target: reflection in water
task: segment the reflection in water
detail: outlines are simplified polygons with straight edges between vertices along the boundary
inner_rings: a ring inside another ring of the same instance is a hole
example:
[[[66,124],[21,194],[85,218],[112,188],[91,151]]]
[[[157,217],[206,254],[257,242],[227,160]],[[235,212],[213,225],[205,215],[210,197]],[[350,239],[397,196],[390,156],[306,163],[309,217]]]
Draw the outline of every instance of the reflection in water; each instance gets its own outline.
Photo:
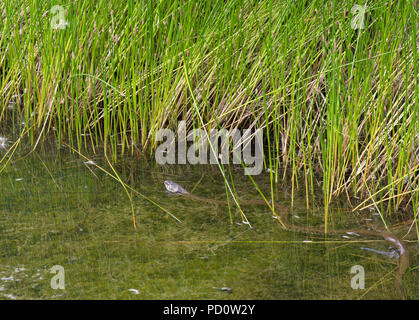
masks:
[[[393,286],[393,271],[396,260],[369,254],[360,250],[360,245],[378,253],[388,244],[384,241],[347,234],[348,238],[292,233],[283,230],[268,208],[260,205],[247,205],[242,208],[253,227],[243,223],[240,213],[230,200],[231,211],[226,205],[196,201],[166,194],[163,181],[172,180],[201,197],[212,199],[225,199],[226,195],[222,178],[215,167],[181,166],[154,166],[128,157],[115,167],[122,180],[172,214],[179,222],[160,208],[135,193],[131,193],[137,221],[137,230],[133,228],[129,198],[119,183],[98,169],[94,163],[107,168],[105,159],[95,158],[90,162],[66,151],[53,152],[49,151],[37,151],[25,157],[14,157],[0,175],[1,188],[0,235],[0,297],[7,299],[17,298],[66,299],[92,298],[98,299],[309,299],[398,298]],[[323,222],[322,195],[314,199],[315,209],[307,212],[304,193],[297,195],[291,217],[298,224],[320,226]],[[332,227],[339,228],[356,225],[372,228],[379,226],[379,219],[369,213],[349,214],[342,204],[340,209],[333,209]],[[241,201],[259,198],[252,184],[239,168],[234,168],[233,173],[236,191]],[[351,289],[351,268],[354,264],[363,266],[366,274],[366,290]],[[63,266],[65,273],[65,290],[53,290],[50,285],[53,275],[49,272],[53,265]],[[416,272],[407,272],[404,278],[404,286],[408,297],[417,299],[418,285]],[[290,206],[290,187],[278,183],[275,192],[276,200],[285,206]],[[263,192],[269,196],[270,188],[267,174],[254,177]],[[417,265],[417,254],[412,254],[411,266]],[[411,245],[413,252],[417,252],[417,246]]]

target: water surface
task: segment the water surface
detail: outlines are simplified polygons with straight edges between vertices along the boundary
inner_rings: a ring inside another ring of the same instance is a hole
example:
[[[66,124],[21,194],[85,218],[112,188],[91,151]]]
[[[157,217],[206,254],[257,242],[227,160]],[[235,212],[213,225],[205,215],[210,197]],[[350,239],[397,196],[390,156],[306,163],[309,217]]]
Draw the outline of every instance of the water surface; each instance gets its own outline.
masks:
[[[188,200],[179,196],[170,196],[165,191],[163,181],[167,179],[175,181],[196,195],[216,199],[226,199],[224,184],[216,166],[156,166],[152,162],[128,156],[114,167],[122,180],[175,216],[182,224],[157,206],[133,192],[132,199],[137,225],[134,230],[129,198],[118,182],[76,154],[72,154],[66,149],[57,150],[43,145],[29,155],[17,153],[0,174],[1,201],[0,214],[0,299],[384,299],[399,298],[393,284],[397,261],[359,248],[364,247],[388,251],[388,243],[379,239],[330,236],[326,239],[321,236],[283,231],[267,207],[255,205],[242,207],[253,228],[243,224],[237,208],[233,205],[230,211],[226,206]],[[380,219],[372,211],[350,213],[343,198],[332,203],[330,227],[374,228],[380,225]],[[295,223],[322,226],[324,214],[320,194],[312,199],[311,208],[307,211],[304,190],[295,195],[292,218]],[[418,242],[410,242],[409,246],[411,265],[403,279],[407,298],[418,299]],[[241,200],[260,199],[251,182],[239,168],[233,171],[236,190]],[[291,187],[281,182],[275,185],[275,198],[284,206],[291,208]],[[52,289],[50,268],[55,265],[63,266],[65,273],[65,289]],[[351,267],[361,265],[365,271],[365,290],[351,288]],[[270,194],[269,174],[254,177],[264,193]],[[104,158],[92,157],[93,161],[111,172]],[[231,288],[232,292],[217,290],[223,287]]]

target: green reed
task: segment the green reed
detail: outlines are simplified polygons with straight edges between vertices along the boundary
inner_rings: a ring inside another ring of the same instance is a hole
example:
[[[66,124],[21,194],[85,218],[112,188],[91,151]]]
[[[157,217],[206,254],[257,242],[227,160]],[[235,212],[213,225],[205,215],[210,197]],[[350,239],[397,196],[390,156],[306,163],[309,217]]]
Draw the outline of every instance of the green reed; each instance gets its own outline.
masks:
[[[60,144],[66,143],[77,149],[102,147],[111,154],[114,161],[123,153],[138,150],[151,155],[157,146],[156,133],[161,128],[176,128],[180,118],[187,121],[188,129],[197,128],[261,128],[265,130],[265,166],[270,169],[272,186],[290,172],[293,190],[305,188],[307,207],[313,206],[312,191],[320,174],[324,195],[326,230],[328,205],[336,195],[347,194],[349,202],[358,207],[375,206],[381,214],[400,208],[413,208],[412,216],[418,212],[419,159],[418,118],[418,9],[415,1],[366,1],[365,28],[351,28],[353,1],[255,1],[245,0],[217,1],[133,1],[62,1],[66,28],[54,30],[51,26],[55,1],[8,0],[0,2],[0,89],[1,121],[13,117],[6,106],[14,102],[13,118],[23,123],[34,146],[47,134],[54,134]],[[353,194],[365,200],[361,203],[354,202]],[[223,173],[228,188],[228,175]]]

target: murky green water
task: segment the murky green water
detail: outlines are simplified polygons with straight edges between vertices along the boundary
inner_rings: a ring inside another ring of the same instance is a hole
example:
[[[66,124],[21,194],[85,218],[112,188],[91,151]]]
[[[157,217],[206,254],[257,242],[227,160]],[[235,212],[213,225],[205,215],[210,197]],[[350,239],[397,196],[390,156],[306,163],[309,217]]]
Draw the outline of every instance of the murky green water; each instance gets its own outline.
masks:
[[[94,166],[84,164],[84,159],[65,150],[50,152],[48,145],[27,156],[17,154],[0,174],[1,201],[0,214],[0,299],[341,299],[381,299],[398,298],[393,282],[397,260],[358,249],[361,245],[386,251],[388,243],[377,239],[329,237],[326,242],[323,236],[298,234],[282,230],[266,207],[248,205],[243,208],[254,228],[242,224],[238,211],[232,208],[231,224],[229,210],[224,206],[186,200],[166,193],[162,182],[166,179],[176,181],[195,194],[209,198],[225,199],[224,183],[215,166],[209,167],[176,166],[160,167],[135,159],[129,159],[116,165],[116,169],[123,180],[176,216],[182,223],[138,195],[132,194],[138,228],[134,231],[129,199],[120,184]],[[353,215],[343,210],[343,203],[334,202],[331,226],[371,227],[380,223],[377,217],[368,212]],[[295,223],[320,225],[323,220],[323,209],[320,205],[307,212],[303,190],[297,197],[292,212]],[[409,245],[411,266],[403,278],[407,298],[419,299],[418,270],[418,244],[412,241]],[[239,170],[234,173],[237,191],[242,199],[258,199],[250,180]],[[365,271],[365,289],[351,289],[351,267],[361,265]],[[52,289],[50,268],[56,265],[63,266],[65,289]],[[277,199],[285,206],[291,206],[290,186],[278,185],[275,191]],[[267,173],[255,178],[263,191],[269,194],[269,181]],[[95,162],[109,170],[105,160],[95,158]],[[232,288],[232,293],[214,289],[222,287]]]

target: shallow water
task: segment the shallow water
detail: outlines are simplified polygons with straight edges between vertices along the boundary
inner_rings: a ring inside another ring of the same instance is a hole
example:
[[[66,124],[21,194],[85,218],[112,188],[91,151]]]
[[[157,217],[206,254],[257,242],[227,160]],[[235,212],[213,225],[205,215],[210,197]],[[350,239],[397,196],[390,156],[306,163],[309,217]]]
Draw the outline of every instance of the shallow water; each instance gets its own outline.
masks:
[[[129,157],[115,167],[121,179],[179,219],[181,223],[158,207],[133,192],[132,199],[138,229],[133,228],[130,200],[120,184],[81,157],[66,150],[50,151],[48,147],[41,147],[37,151],[23,157],[17,154],[0,174],[1,201],[0,214],[0,299],[380,299],[399,298],[393,284],[397,261],[359,248],[366,247],[388,251],[388,243],[379,239],[367,239],[349,235],[345,237],[309,235],[283,231],[267,207],[254,205],[242,207],[253,228],[243,224],[238,210],[233,206],[230,212],[226,206],[188,200],[179,196],[170,196],[165,191],[163,181],[167,179],[175,181],[194,194],[207,198],[226,199],[223,181],[215,166],[159,166]],[[341,200],[332,203],[330,227],[380,227],[380,220],[370,212],[350,213]],[[304,190],[296,194],[292,215],[295,223],[322,226],[324,213],[320,194],[314,198],[314,207],[307,211]],[[403,278],[407,298],[418,299],[418,244],[412,241],[408,246],[410,253],[410,268]],[[241,199],[261,199],[248,179],[239,168],[233,172],[236,190]],[[284,206],[291,207],[291,186],[278,183],[274,191],[276,199]],[[365,272],[365,289],[353,289],[351,267],[361,265]],[[55,275],[49,271],[55,264],[64,267],[64,289],[52,289],[51,280]],[[265,173],[254,178],[264,193],[269,194],[269,175]],[[104,159],[92,158],[96,163],[111,171]],[[223,287],[232,288],[231,292],[216,289]]]

